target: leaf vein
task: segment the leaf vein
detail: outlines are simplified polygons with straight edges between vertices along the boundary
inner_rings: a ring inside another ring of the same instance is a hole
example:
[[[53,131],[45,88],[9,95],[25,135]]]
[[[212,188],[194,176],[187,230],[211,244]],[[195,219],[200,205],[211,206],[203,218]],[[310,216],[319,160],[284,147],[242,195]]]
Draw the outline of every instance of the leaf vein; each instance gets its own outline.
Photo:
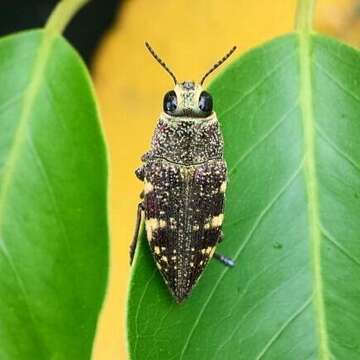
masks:
[[[12,106],[15,103],[23,97],[23,91],[20,92],[14,95],[9,99],[3,102],[0,107],[0,113],[2,113],[6,111],[8,107]]]
[[[281,336],[290,325],[300,316],[311,303],[312,301],[312,296],[310,296],[299,308],[279,329],[271,338],[257,356],[255,360],[261,360],[264,356],[271,348]]]
[[[28,133],[28,139],[29,147],[33,156],[33,157],[48,190],[54,211],[56,221],[59,227],[65,241],[65,246],[68,258],[73,263],[74,267],[76,263],[73,255],[70,238],[65,224],[63,219],[60,215],[60,209],[57,198],[54,193],[53,188],[50,182],[49,176],[44,165],[42,160],[34,144],[30,133]],[[79,288],[78,273],[76,270],[73,273],[72,281],[74,282],[74,287],[73,291],[77,294],[80,303],[81,302],[78,293]]]
[[[360,266],[360,260],[357,259],[338,242],[329,232],[322,224],[320,227],[322,233],[325,238],[329,241],[341,252],[356,265],[359,266]]]
[[[41,354],[41,359],[48,359],[48,356],[44,354],[44,349],[45,345],[41,339],[41,335],[37,329],[36,324],[35,317],[31,308],[28,294],[26,288],[22,279],[12,259],[12,255],[8,250],[5,242],[3,238],[1,238],[0,243],[0,249],[9,264],[11,269],[14,274],[17,283],[20,291],[23,295],[24,301],[26,307],[27,313],[28,311],[30,321],[33,327],[36,341],[36,345],[39,350],[39,354]]]
[[[343,158],[347,161],[359,172],[360,172],[360,165],[348,154],[344,151],[339,148],[325,133],[323,129],[317,124],[316,126],[316,130],[317,130],[319,134],[330,147]]]
[[[215,353],[213,358],[216,359],[216,354],[218,354],[225,345],[231,341],[236,333],[239,329],[241,325],[241,322],[245,319],[255,310],[270,297],[276,294],[286,285],[290,282],[293,282],[294,280],[298,275],[298,274],[303,272],[304,268],[301,268],[295,275],[295,276],[289,278],[285,281],[281,283],[275,288],[274,288],[259,301],[249,308],[246,313],[242,314],[241,318],[238,321],[239,323],[234,329],[231,333],[229,337],[219,346]],[[234,305],[232,310],[237,307]],[[240,341],[240,343],[242,342],[244,341]]]
[[[326,70],[319,62],[314,59],[315,66],[317,66],[330,80],[342,90],[355,100],[356,102],[360,103],[360,98],[353,92],[349,89],[345,87],[342,83]]]
[[[139,330],[139,324],[138,317],[139,319],[140,310],[142,303],[148,288],[150,284],[154,278],[157,270],[158,269],[154,268],[152,273],[148,280],[143,288],[143,292],[141,296],[137,305],[137,307],[135,315],[135,321],[134,319],[136,337],[134,347],[134,351],[135,357],[136,359],[136,353],[137,349],[138,341],[140,337]]]
[[[298,104],[298,102],[296,102],[291,108],[287,110],[275,124],[263,134],[263,136],[246,151],[235,163],[229,171],[229,177],[231,174],[241,162],[243,162],[246,158],[252,154],[254,150],[264,142],[275,130],[281,126],[281,125],[287,118],[296,108]]]
[[[285,56],[281,62],[280,62],[275,66],[274,66],[272,70],[268,72],[246,92],[231,106],[220,114],[219,113],[219,118],[223,117],[226,114],[232,110],[240,104],[249,96],[254,92],[267,80],[272,76],[276,74],[278,70],[282,69],[285,64],[294,56],[291,52],[289,55]]]

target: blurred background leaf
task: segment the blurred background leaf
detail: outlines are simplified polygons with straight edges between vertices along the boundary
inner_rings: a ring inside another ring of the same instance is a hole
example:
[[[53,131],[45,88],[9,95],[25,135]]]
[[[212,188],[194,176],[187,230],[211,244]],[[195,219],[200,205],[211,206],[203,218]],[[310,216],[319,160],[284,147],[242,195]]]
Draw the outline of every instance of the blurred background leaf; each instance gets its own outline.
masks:
[[[1,128],[0,183],[0,291],[2,295],[0,307],[0,359],[90,359],[98,317],[104,297],[107,280],[108,258],[107,189],[107,164],[104,142],[99,123],[99,116],[90,79],[83,63],[72,47],[59,35],[71,14],[82,1],[66,1],[58,8],[45,30],[30,31],[0,39],[0,82],[5,90],[0,93],[0,124]]]

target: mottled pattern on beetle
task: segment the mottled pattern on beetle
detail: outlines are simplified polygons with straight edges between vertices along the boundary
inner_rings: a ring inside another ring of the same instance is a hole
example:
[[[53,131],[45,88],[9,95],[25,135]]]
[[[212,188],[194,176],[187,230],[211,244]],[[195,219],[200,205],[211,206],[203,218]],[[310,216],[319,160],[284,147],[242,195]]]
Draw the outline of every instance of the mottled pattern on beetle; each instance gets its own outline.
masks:
[[[204,268],[213,254],[216,246],[221,236],[221,226],[223,218],[224,196],[226,184],[226,165],[222,159],[213,160],[197,165],[187,166],[171,163],[163,159],[151,159],[144,164],[145,182],[145,192],[144,204],[147,236],[155,261],[169,288],[178,301],[183,300],[198,280]]]
[[[162,158],[179,164],[190,165],[202,163],[210,159],[221,159],[223,155],[223,142],[217,119],[214,113],[206,119],[192,118],[178,118],[174,120],[174,118],[169,119],[168,115],[162,114],[155,130],[151,145],[151,149],[148,154],[149,158]]]

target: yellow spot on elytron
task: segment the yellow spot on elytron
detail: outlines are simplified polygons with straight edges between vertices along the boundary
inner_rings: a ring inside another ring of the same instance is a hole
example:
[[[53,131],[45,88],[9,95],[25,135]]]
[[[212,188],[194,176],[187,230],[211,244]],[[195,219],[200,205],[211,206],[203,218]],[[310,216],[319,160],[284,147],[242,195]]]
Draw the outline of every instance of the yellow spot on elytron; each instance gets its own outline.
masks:
[[[162,252],[163,251],[166,250],[166,247],[161,247]]]
[[[204,226],[204,230],[205,228],[206,230],[210,228],[210,223],[206,223]]]
[[[202,252],[200,253],[205,254],[206,250],[205,248],[200,251]]]
[[[193,247],[192,246],[191,251],[195,251],[195,248]]]
[[[145,179],[144,189],[144,193],[147,194],[153,191],[154,188],[152,184]]]
[[[213,228],[220,227],[222,224],[224,216],[225,215],[221,214],[217,216],[214,216],[211,221],[211,227]]]
[[[213,248],[210,246],[206,249],[206,253],[209,254],[210,254]]]
[[[159,224],[160,228],[164,228],[166,225],[166,221],[161,219],[159,222]]]
[[[176,249],[174,249],[173,251],[174,255],[176,253]]]
[[[176,260],[177,257],[176,256],[172,256],[171,258],[172,260]]]
[[[151,228],[149,228],[146,226],[147,237],[148,241],[151,241],[152,237],[152,232]]]
[[[154,247],[154,251],[158,256],[160,253],[160,248],[157,246]]]
[[[161,269],[161,266],[157,261],[156,264],[159,270]]]
[[[194,263],[192,262],[190,262],[190,266],[193,267],[194,267]]]
[[[146,228],[148,241],[150,241],[152,240],[153,232],[158,228],[159,224],[158,220],[155,218],[150,218],[145,221],[145,226]]]
[[[162,255],[161,260],[167,262],[168,260],[169,259],[165,256],[163,256]]]
[[[225,181],[221,184],[220,188],[220,192],[225,193],[227,185],[227,182]]]
[[[203,260],[201,260],[199,264],[201,266],[203,264]]]
[[[194,225],[193,228],[194,232],[195,231],[199,230],[199,225]]]
[[[174,266],[175,271],[177,268],[177,266]]]

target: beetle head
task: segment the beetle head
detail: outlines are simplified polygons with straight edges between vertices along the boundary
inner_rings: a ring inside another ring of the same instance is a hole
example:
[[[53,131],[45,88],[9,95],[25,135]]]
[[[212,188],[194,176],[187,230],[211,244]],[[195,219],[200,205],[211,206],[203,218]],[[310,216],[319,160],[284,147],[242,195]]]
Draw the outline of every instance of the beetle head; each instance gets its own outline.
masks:
[[[205,118],[211,115],[213,111],[213,102],[212,97],[208,92],[204,90],[202,86],[206,78],[217,68],[229,58],[232,53],[236,50],[235,46],[206,73],[201,80],[199,84],[191,81],[186,81],[179,84],[174,74],[161,58],[157,55],[150,45],[146,41],[145,45],[151,54],[170,75],[173,79],[175,84],[175,88],[165,94],[163,104],[163,109],[166,114],[177,117],[192,117]]]
[[[176,84],[174,89],[165,94],[163,102],[163,109],[165,113],[171,116],[192,117],[205,118],[212,114],[213,108],[213,101],[211,95],[206,91],[205,91],[201,85],[190,81],[185,81],[185,82]]]

